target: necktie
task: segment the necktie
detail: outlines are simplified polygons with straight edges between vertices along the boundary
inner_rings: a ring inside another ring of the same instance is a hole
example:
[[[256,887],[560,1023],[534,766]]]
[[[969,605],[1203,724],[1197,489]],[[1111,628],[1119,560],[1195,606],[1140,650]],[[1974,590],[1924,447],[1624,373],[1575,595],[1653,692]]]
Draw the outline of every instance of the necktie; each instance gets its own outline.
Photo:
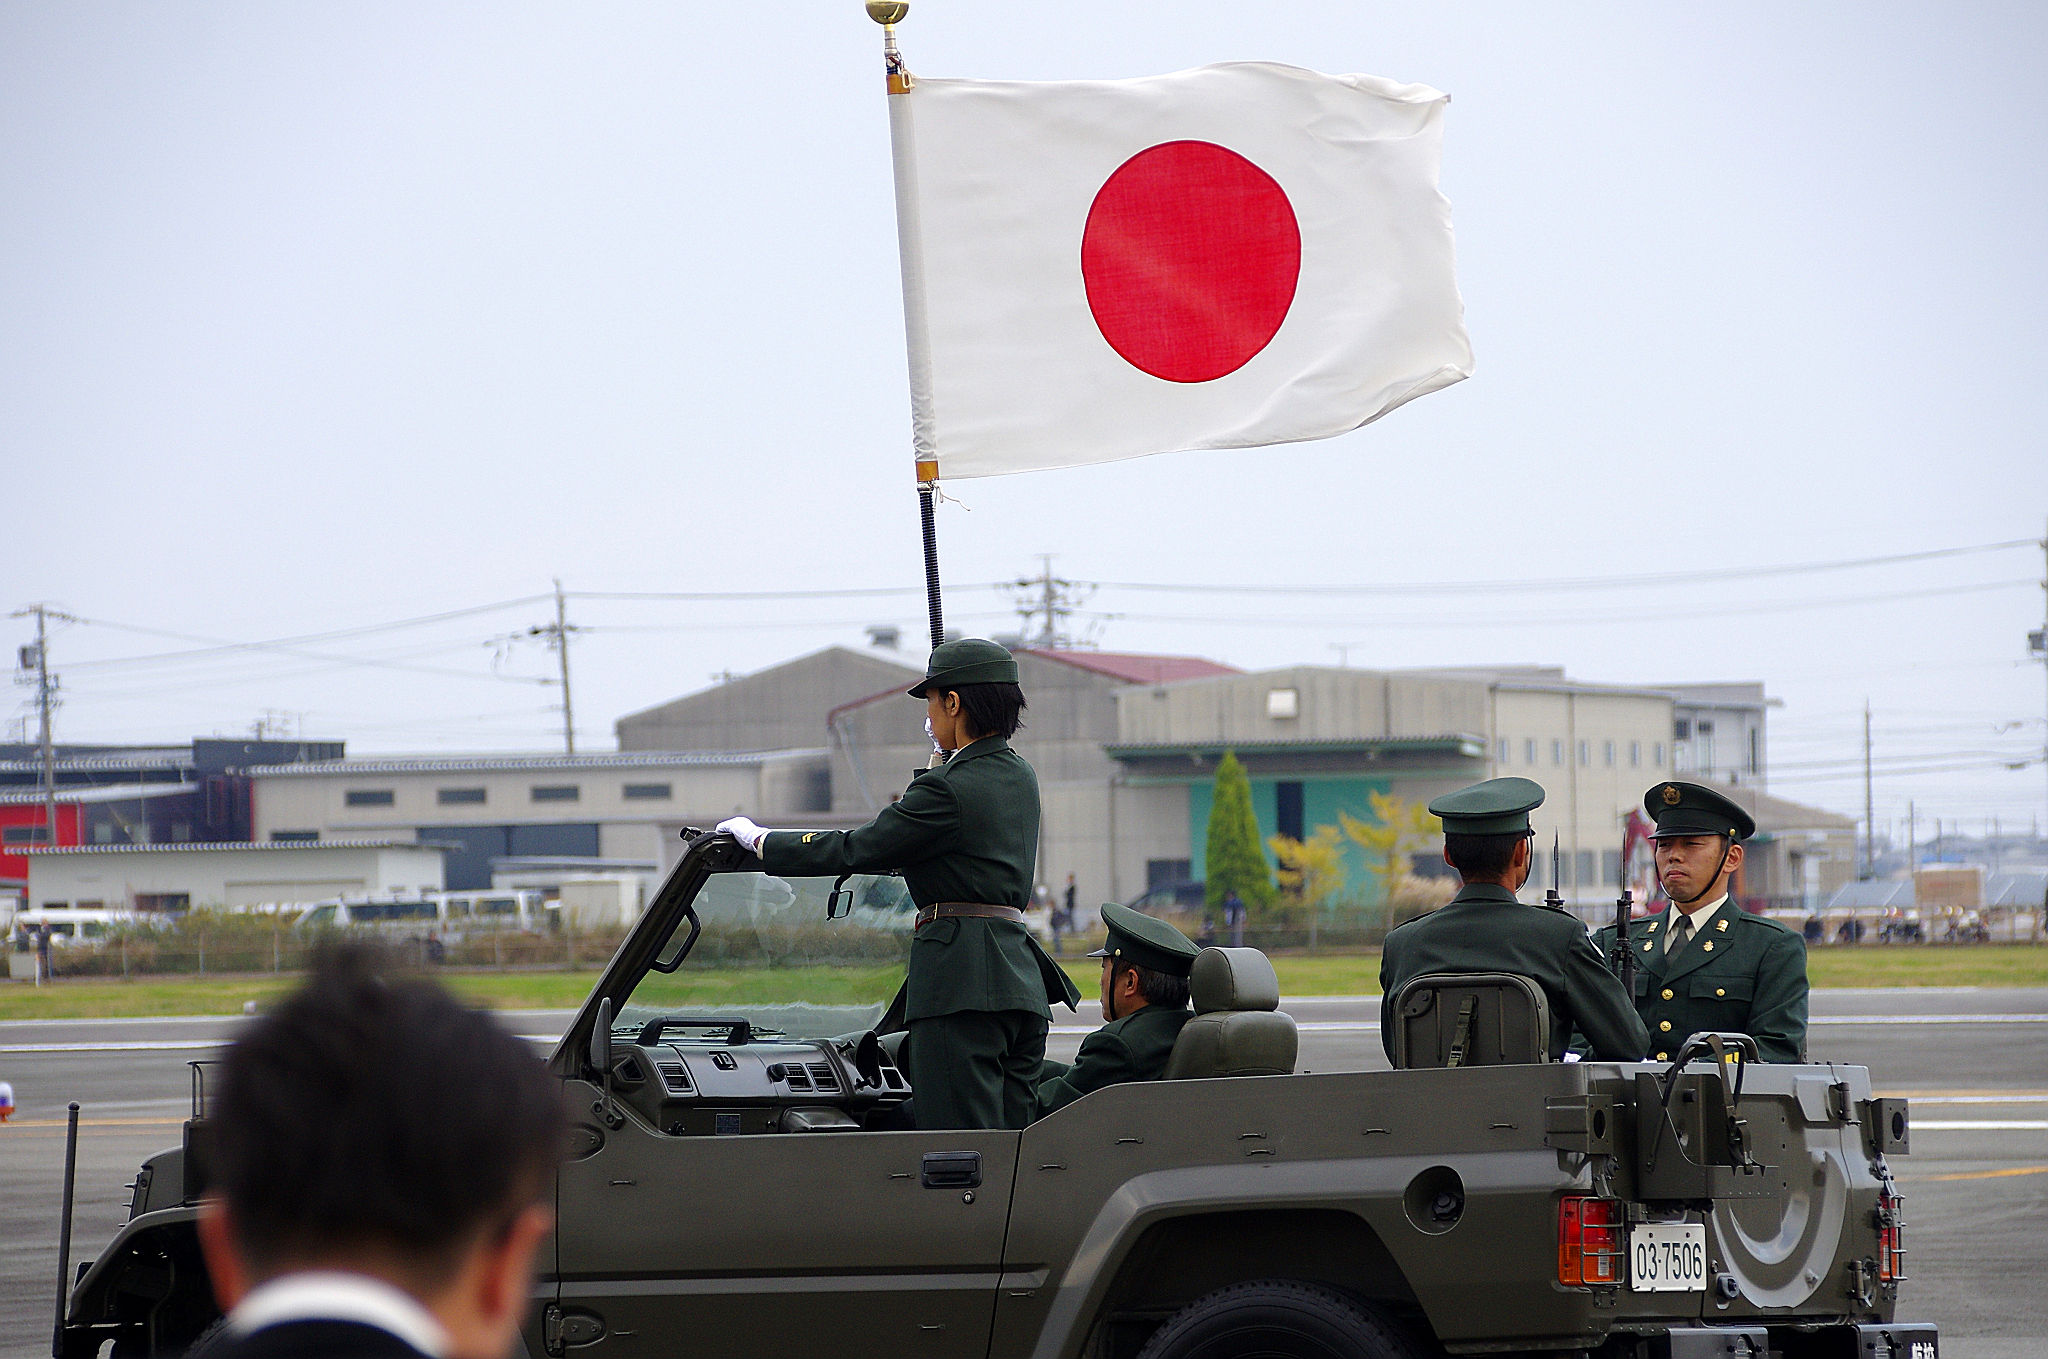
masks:
[[[1685,914],[1678,914],[1668,934],[1666,953],[1678,951],[1690,939],[1692,931],[1692,922],[1690,916]]]

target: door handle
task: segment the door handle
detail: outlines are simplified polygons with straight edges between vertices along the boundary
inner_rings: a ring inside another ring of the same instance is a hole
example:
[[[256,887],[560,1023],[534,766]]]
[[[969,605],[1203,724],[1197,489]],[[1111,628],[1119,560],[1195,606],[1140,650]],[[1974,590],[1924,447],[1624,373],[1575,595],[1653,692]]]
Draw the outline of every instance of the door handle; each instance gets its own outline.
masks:
[[[921,1185],[926,1188],[947,1189],[975,1188],[981,1186],[981,1154],[977,1151],[925,1152],[921,1162]]]

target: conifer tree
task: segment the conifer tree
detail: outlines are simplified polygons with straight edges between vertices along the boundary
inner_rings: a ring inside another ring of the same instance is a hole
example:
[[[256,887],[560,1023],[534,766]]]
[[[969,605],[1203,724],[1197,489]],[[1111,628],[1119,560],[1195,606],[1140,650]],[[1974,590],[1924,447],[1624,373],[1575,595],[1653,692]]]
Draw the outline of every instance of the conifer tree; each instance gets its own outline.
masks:
[[[1261,838],[1253,809],[1248,776],[1233,752],[1226,752],[1217,770],[1206,840],[1205,902],[1210,909],[1218,911],[1233,888],[1249,909],[1260,909],[1272,903],[1274,890],[1270,868],[1261,850]]]

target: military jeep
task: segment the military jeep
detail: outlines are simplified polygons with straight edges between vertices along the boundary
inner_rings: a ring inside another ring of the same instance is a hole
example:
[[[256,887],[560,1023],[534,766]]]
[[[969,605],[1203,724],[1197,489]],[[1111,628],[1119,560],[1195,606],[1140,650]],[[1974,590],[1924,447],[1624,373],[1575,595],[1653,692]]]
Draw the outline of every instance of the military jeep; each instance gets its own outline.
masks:
[[[716,918],[891,918],[905,909],[900,882],[771,879],[727,836],[691,833],[688,848],[551,1053],[576,1121],[524,1343],[530,1357],[744,1359],[793,1353],[889,1359],[1213,1359],[1250,1355],[1416,1359],[1447,1354],[1580,1354],[1612,1359],[1937,1359],[1936,1327],[1894,1320],[1906,1263],[1900,1202],[1886,1159],[1908,1149],[1905,1102],[1874,1098],[1862,1067],[1758,1065],[1734,1038],[1696,1043],[1673,1064],[1500,1062],[1459,1004],[1458,1064],[1379,1072],[1257,1075],[1293,1037],[1262,958],[1214,969],[1191,1057],[1175,1051],[1175,1079],[1101,1089],[1021,1131],[866,1131],[871,1115],[914,1094],[886,1046],[861,1031],[879,1012],[818,1006],[712,1013],[679,1005],[676,978]],[[129,1223],[78,1277],[57,1356],[181,1354],[217,1317],[193,1234],[194,1204],[205,1189],[203,1097],[184,1144],[150,1159],[138,1179]]]

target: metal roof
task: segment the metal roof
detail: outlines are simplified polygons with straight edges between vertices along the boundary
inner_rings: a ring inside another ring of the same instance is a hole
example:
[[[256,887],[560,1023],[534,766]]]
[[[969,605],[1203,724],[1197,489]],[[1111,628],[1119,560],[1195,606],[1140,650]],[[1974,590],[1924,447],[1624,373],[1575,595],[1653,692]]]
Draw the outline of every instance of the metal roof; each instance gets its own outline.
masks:
[[[1018,653],[1058,662],[1113,678],[1127,684],[1158,684],[1190,679],[1225,677],[1244,674],[1238,668],[1204,658],[1188,656],[1030,648],[1018,648]]]
[[[92,787],[58,787],[54,800],[60,804],[95,804],[125,802],[181,794],[193,794],[201,791],[201,785],[192,783],[156,783],[107,785]],[[41,789],[9,789],[0,792],[0,805],[41,805],[46,799]]]
[[[253,777],[298,777],[515,772],[563,772],[759,765],[773,759],[826,755],[823,749],[748,752],[636,752],[568,756],[526,755],[429,757],[359,757],[340,760],[251,767],[246,772]]]
[[[456,844],[385,838],[350,838],[313,841],[225,842],[171,842],[66,846],[19,846],[16,850],[35,856],[80,856],[100,854],[180,853],[217,851],[283,853],[341,849],[415,849],[446,852],[459,848]]]

